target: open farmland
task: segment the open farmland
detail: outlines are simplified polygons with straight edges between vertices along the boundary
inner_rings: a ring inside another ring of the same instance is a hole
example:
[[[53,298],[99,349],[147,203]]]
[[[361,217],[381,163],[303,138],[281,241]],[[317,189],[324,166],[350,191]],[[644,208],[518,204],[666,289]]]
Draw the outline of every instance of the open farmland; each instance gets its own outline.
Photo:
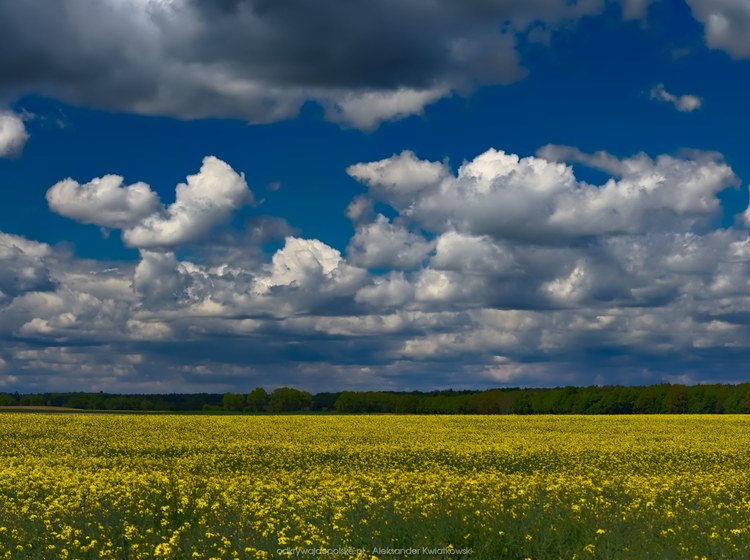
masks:
[[[750,418],[742,416],[239,416],[230,417],[53,415],[0,414],[0,558],[126,559],[167,558],[266,558],[316,555],[328,558],[379,557],[503,559],[664,558],[748,558],[750,550]]]

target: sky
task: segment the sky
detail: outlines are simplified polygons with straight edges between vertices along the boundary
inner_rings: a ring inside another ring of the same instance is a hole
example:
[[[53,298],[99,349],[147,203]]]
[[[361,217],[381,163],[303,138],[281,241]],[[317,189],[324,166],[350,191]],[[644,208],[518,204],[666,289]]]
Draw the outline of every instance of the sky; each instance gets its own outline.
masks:
[[[220,392],[291,386],[313,392],[347,390],[416,390],[623,384],[744,382],[750,354],[750,141],[750,3],[738,0],[367,0],[58,0],[0,0],[0,391]]]

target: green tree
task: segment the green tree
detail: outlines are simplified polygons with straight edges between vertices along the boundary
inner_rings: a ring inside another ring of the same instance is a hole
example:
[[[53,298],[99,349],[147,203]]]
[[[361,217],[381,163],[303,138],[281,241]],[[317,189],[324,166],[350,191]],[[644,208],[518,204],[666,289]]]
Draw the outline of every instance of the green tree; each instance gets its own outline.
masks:
[[[83,409],[88,408],[89,400],[86,396],[74,395],[69,398],[62,406],[70,408]]]
[[[313,395],[313,399],[312,410],[319,411],[331,411],[335,410],[335,403],[341,392],[322,392]]]
[[[741,412],[750,413],[750,390],[747,390],[744,396],[740,402],[740,409],[743,411]]]
[[[717,412],[718,402],[717,387],[712,385],[697,385],[690,388],[689,393],[689,397],[687,411],[694,414],[709,413],[713,413]]]
[[[41,394],[28,394],[21,397],[19,404],[22,406],[45,406],[48,404],[45,396]]]
[[[204,411],[210,412],[215,411],[219,411],[223,410],[222,406],[205,403],[204,405],[203,403],[201,410]]]
[[[14,406],[18,404],[18,402],[14,396],[7,393],[0,393],[0,406]]]
[[[531,395],[530,391],[524,389],[524,390],[519,391],[514,400],[513,409],[513,414],[530,414],[533,412],[532,405]]]
[[[653,386],[637,387],[637,395],[633,407],[634,413],[645,414],[654,414],[663,412],[664,400],[665,396],[659,387]]]
[[[744,400],[750,393],[750,384],[742,384],[734,387],[730,386],[730,393],[724,403],[724,412],[738,414],[748,412],[750,409],[746,409],[743,404]]]
[[[670,388],[664,399],[664,404],[667,412],[670,413],[678,413],[677,414],[686,412],[690,395],[688,388],[683,385],[675,385]]]
[[[589,386],[591,387],[580,388],[576,395],[575,401],[570,411],[574,414],[594,414],[600,399],[599,388],[595,386]]]
[[[154,410],[154,406],[153,402],[149,399],[145,398],[141,398],[138,404],[140,410],[149,411]]]
[[[270,395],[269,400],[272,411],[276,412],[297,411],[309,409],[312,404],[312,395],[308,392],[286,387],[276,388]]]
[[[475,403],[478,414],[506,414],[510,412],[512,407],[512,399],[508,394],[499,389],[491,389],[475,395]]]
[[[433,394],[431,395],[427,395],[422,398],[418,406],[417,411],[418,413],[435,414],[445,413],[448,406],[449,398],[442,394]]]
[[[605,386],[601,392],[598,401],[590,407],[590,411],[599,414],[629,414],[633,412],[634,402],[637,399],[635,393],[629,388],[618,386]]]
[[[355,412],[362,412],[359,409],[359,400],[357,397],[357,393],[350,391],[343,391],[336,400],[334,406],[336,411],[348,413]]]
[[[247,395],[247,408],[252,411],[257,412],[261,412],[265,411],[265,408],[268,401],[268,395],[265,389],[261,387],[257,387]]]
[[[240,411],[244,408],[245,404],[245,396],[242,394],[232,393],[228,392],[223,395],[222,402],[224,410],[231,411]]]
[[[417,409],[419,402],[419,397],[415,395],[411,394],[401,394],[397,397],[395,408],[395,412],[400,413],[415,413]]]

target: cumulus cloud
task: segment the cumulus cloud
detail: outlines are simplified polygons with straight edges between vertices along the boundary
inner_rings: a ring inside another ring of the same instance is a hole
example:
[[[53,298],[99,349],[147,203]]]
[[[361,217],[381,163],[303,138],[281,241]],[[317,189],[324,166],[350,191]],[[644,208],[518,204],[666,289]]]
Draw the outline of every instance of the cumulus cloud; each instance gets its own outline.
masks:
[[[430,266],[436,269],[451,270],[468,274],[496,275],[497,274],[512,273],[518,266],[512,253],[504,244],[495,242],[487,236],[473,236],[452,231],[448,231],[437,238],[435,253],[430,260]]]
[[[697,222],[715,215],[719,208],[717,193],[738,182],[729,166],[716,158],[679,159],[665,155],[653,159],[643,154],[620,160],[603,153],[590,157],[559,147],[549,147],[539,152],[539,157],[520,157],[492,149],[463,164],[456,175],[450,174],[444,164],[418,160],[412,152],[406,152],[378,162],[358,164],[348,169],[349,174],[367,185],[372,196],[391,205],[399,213],[429,231],[438,233],[453,231],[474,235],[488,235],[501,239],[552,242],[579,237],[642,231],[646,227],[690,227]],[[577,180],[571,167],[548,159],[571,154],[579,161],[585,161],[618,176],[597,187]]]
[[[374,223],[360,225],[350,243],[347,252],[349,260],[358,266],[369,268],[402,268],[406,269],[418,267],[432,249],[433,244],[422,237],[390,222],[385,216],[379,213]]]
[[[62,249],[9,234],[0,235],[0,360],[27,386],[127,390],[231,390],[241,386],[292,384],[309,389],[436,387],[527,384],[660,382],[678,370],[692,381],[738,380],[750,353],[750,238],[743,226],[712,230],[703,224],[721,210],[717,193],[737,182],[732,170],[717,154],[692,152],[676,155],[617,157],[602,151],[590,155],[572,147],[549,145],[530,158],[489,149],[453,172],[444,162],[423,161],[410,152],[348,168],[368,189],[349,208],[356,228],[346,252],[289,231],[288,223],[267,217],[250,220],[244,236],[217,236],[210,252],[193,251],[189,259],[167,246],[141,247],[139,262],[104,263],[76,258]],[[88,203],[98,208],[102,227],[122,227],[125,233],[158,216],[165,223],[199,205],[218,177],[224,177],[224,212],[245,188],[242,178],[224,164],[188,180],[175,202],[179,211],[161,205],[145,217],[134,209],[151,204],[148,187],[132,190],[115,177],[84,184],[63,183],[52,197],[84,220]],[[570,163],[595,167],[611,175],[598,186],[581,181]],[[249,246],[284,235],[283,246],[266,255]],[[393,206],[392,219],[372,211],[376,200]]]
[[[180,272],[178,262],[173,253],[157,253],[149,251],[141,251],[141,259],[136,268],[133,277],[133,287],[151,309],[156,305],[173,304],[184,298],[189,280],[189,276]]]
[[[686,0],[691,9],[693,16],[704,25],[705,39],[708,46],[715,49],[720,49],[725,51],[735,58],[750,58],[750,5],[745,2],[734,0]]]
[[[680,95],[675,95],[666,91],[663,84],[658,84],[650,91],[650,98],[660,101],[669,103],[675,107],[679,112],[691,112],[700,108],[702,104],[701,98],[697,96],[688,94]]]
[[[18,115],[12,112],[4,111],[0,111],[0,157],[5,158],[10,158],[19,156],[29,136],[22,118]]]
[[[57,183],[47,191],[46,196],[50,209],[57,213],[82,223],[93,224],[109,228],[125,229],[133,227],[146,217],[158,211],[161,206],[158,197],[147,184],[140,182],[127,186],[123,186],[123,176],[107,175],[82,184],[70,178]]]
[[[371,218],[374,213],[374,207],[372,199],[366,196],[359,195],[354,198],[347,207],[346,212],[346,216],[355,223]]]
[[[44,261],[52,255],[52,250],[49,245],[28,240],[23,237],[0,232],[0,280],[0,301],[9,296],[13,296],[28,291],[49,288],[53,284]]]
[[[553,162],[557,162],[580,163],[593,169],[597,169],[616,177],[622,177],[626,170],[626,162],[604,151],[599,151],[592,154],[588,154],[575,147],[571,146],[549,144],[537,150],[536,155],[545,160]]]
[[[147,184],[140,182],[123,187],[123,177],[110,175],[81,184],[70,178],[59,182],[48,190],[46,196],[50,209],[60,214],[83,223],[95,224],[103,227],[121,229],[124,242],[129,246],[147,249],[151,248],[170,247],[200,240],[214,228],[227,220],[235,210],[244,205],[253,203],[253,194],[248,188],[243,174],[238,174],[229,165],[215,157],[209,156],[203,160],[199,173],[187,177],[187,183],[181,183],[176,188],[176,201],[165,208]]]
[[[423,107],[451,94],[449,87],[421,90],[400,88],[395,91],[378,91],[354,92],[345,94],[335,102],[326,103],[328,108],[326,115],[329,120],[369,131],[377,127],[381,122],[386,121],[398,120],[416,114],[422,114]]]
[[[636,19],[642,19],[646,16],[649,6],[657,0],[625,0],[623,4],[623,19],[627,20]]]
[[[442,163],[419,160],[412,151],[406,150],[400,154],[377,162],[359,163],[347,167],[347,173],[370,188],[371,192],[379,198],[393,202],[400,206],[405,206],[420,192],[438,183],[449,174],[449,169]],[[359,199],[358,205],[362,206],[363,200]]]
[[[122,277],[123,272],[107,271],[101,263],[74,258],[70,255],[47,245],[3,234],[11,249],[0,253],[0,267],[17,276],[10,285],[0,277],[0,283],[4,294],[0,301],[1,314],[0,335],[7,340],[35,340],[42,344],[71,342],[98,345],[103,342],[121,339],[121,321],[127,318],[135,298],[127,278]]]
[[[364,286],[358,290],[355,296],[355,302],[367,304],[369,307],[382,308],[386,308],[402,306],[414,297],[415,286],[406,279],[402,271],[388,273],[385,277],[376,277],[371,284]]]
[[[137,113],[176,116],[182,118],[221,117],[241,118],[258,123],[294,117],[304,102],[311,100],[321,103],[329,120],[369,130],[381,122],[420,113],[424,106],[455,92],[468,92],[480,84],[505,84],[524,76],[516,48],[517,36],[542,27],[548,31],[603,11],[602,0],[536,0],[521,2],[454,3],[449,0],[395,4],[387,0],[375,0],[355,7],[328,0],[312,4],[297,0],[282,5],[260,0],[217,2],[206,0],[140,0],[134,3],[117,0],[62,0],[51,5],[41,0],[10,0],[0,4],[0,50],[15,54],[0,61],[0,73],[4,76],[0,97],[10,98],[32,92],[60,98],[68,102]],[[626,17],[640,13],[644,0],[626,0]]]
[[[256,279],[256,289],[261,293],[267,293],[276,287],[288,287],[308,291],[335,291],[340,290],[345,293],[357,285],[364,276],[364,271],[350,265],[342,258],[341,253],[318,240],[287,237],[284,247],[275,253],[266,273]]]
[[[164,212],[150,215],[132,227],[123,231],[123,239],[129,245],[142,248],[177,245],[196,240],[201,238],[217,225],[226,221],[234,210],[245,204],[253,202],[252,194],[249,190],[243,174],[238,174],[226,163],[212,156],[204,158],[199,174],[188,176],[187,183],[179,184],[176,189],[176,200]]]

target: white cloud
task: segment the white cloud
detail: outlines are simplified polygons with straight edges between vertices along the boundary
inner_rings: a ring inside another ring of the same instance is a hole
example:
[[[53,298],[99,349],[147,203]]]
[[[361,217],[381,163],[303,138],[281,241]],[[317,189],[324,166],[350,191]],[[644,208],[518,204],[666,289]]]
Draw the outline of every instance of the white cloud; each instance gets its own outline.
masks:
[[[694,17],[704,25],[706,43],[711,48],[724,50],[735,58],[750,58],[750,4],[742,0],[687,0]]]
[[[470,302],[482,301],[486,295],[485,277],[475,276],[470,275],[466,276],[459,272],[444,270],[435,270],[428,267],[418,272],[415,277],[415,297],[417,301],[429,304],[424,308],[429,309],[431,304],[437,304],[439,309],[443,305],[451,306],[464,304]]]
[[[673,105],[679,112],[691,112],[700,108],[702,104],[701,98],[697,96],[689,94],[680,95],[678,96],[666,91],[663,84],[658,84],[650,91],[650,98],[669,103]]]
[[[37,259],[49,256],[53,253],[50,246],[46,244],[27,239],[21,236],[0,232],[0,259],[5,259],[12,258],[19,255],[25,255]]]
[[[445,165],[441,163],[419,160],[412,151],[406,150],[400,154],[380,161],[354,164],[347,168],[347,173],[370,188],[371,192],[377,197],[395,203],[399,208],[406,205],[423,190],[432,187],[447,176],[449,171]]]
[[[290,287],[311,292],[320,291],[341,291],[345,293],[358,285],[364,277],[364,271],[354,267],[345,262],[339,251],[315,239],[302,239],[290,236],[286,238],[285,246],[275,253],[266,274],[256,278],[256,288],[261,293],[267,293],[275,287]]]
[[[159,305],[169,304],[173,305],[184,298],[189,280],[187,275],[181,273],[179,263],[173,253],[160,253],[143,250],[141,254],[141,260],[136,267],[133,279],[133,287],[142,298],[149,308]]]
[[[415,296],[415,288],[405,277],[402,271],[388,273],[387,276],[376,277],[371,285],[364,286],[357,291],[354,299],[356,302],[366,304],[372,308],[386,308],[403,306]]]
[[[148,216],[158,211],[161,207],[158,197],[147,184],[140,182],[127,186],[123,186],[123,177],[115,175],[107,175],[83,184],[69,178],[55,184],[47,191],[46,196],[50,209],[62,215],[82,223],[93,224],[108,228],[126,229],[134,226]]]
[[[254,201],[243,174],[238,174],[226,163],[213,156],[206,156],[198,173],[187,177],[187,182],[176,186],[176,201],[164,209],[157,196],[146,183],[139,182],[129,186],[123,186],[123,178],[115,175],[107,175],[82,185],[72,179],[67,179],[56,184],[47,191],[47,200],[52,210],[83,223],[95,224],[103,227],[122,229],[122,237],[127,246],[148,249],[171,247],[201,240],[215,227],[227,221],[235,210]]]
[[[391,383],[397,388],[459,382],[466,386],[503,381],[536,384],[655,381],[687,364],[702,371],[690,378],[712,380],[717,358],[737,366],[750,357],[750,240],[743,226],[707,231],[701,221],[719,214],[718,192],[737,180],[718,155],[695,152],[676,156],[618,158],[605,152],[587,154],[568,146],[545,146],[532,158],[491,150],[463,164],[455,175],[444,163],[420,161],[412,152],[349,168],[369,189],[350,210],[356,226],[347,255],[319,240],[289,235],[288,225],[270,218],[249,222],[245,236],[215,236],[209,250],[191,252],[190,261],[164,246],[141,249],[139,262],[103,263],[77,258],[60,248],[0,233],[0,359],[25,382],[55,385],[58,375],[79,386],[144,387],[167,390],[247,383],[246,364],[252,360],[256,384],[306,384],[302,371],[320,371],[321,365],[356,376],[357,383]],[[132,208],[147,207],[151,191],[145,186],[137,196],[118,177],[55,188],[54,197],[88,218],[87,203],[99,209],[100,224],[121,225],[126,233],[157,217],[166,222],[216,203],[203,201],[217,181],[225,186],[217,214],[231,210],[247,186],[225,163],[189,179],[173,206],[142,217]],[[556,159],[597,167],[612,176],[597,187],[579,180],[573,168]],[[287,233],[283,246],[271,255],[262,254],[258,242]],[[391,204],[397,215],[390,219],[369,214],[376,199]]]
[[[136,340],[156,341],[165,340],[171,338],[173,334],[169,325],[160,321],[142,321],[135,319],[128,319],[126,326],[129,336]]]
[[[462,314],[451,317],[443,314],[447,328],[442,330],[432,329],[423,334],[404,337],[402,345],[398,351],[401,356],[417,359],[444,359],[461,355],[465,360],[467,355],[481,356],[480,363],[505,363],[513,361],[505,357],[498,359],[498,354],[517,355],[521,352],[538,344],[539,331],[547,324],[540,312],[529,311],[481,309],[469,310]]]
[[[436,269],[451,270],[468,274],[494,275],[512,273],[518,266],[511,251],[500,243],[495,242],[487,236],[476,236],[450,231],[441,235],[437,240],[435,254],[430,260],[430,267]]]
[[[19,156],[29,136],[22,118],[18,115],[14,113],[6,111],[0,111],[0,157],[7,158],[15,157]]]
[[[551,162],[559,162],[580,163],[592,168],[603,171],[615,177],[622,177],[632,166],[627,165],[627,160],[623,161],[612,155],[603,151],[599,151],[593,154],[586,154],[577,148],[570,146],[549,144],[537,150],[536,156]],[[638,160],[630,160],[635,164]]]
[[[216,226],[226,221],[237,208],[253,202],[252,193],[248,188],[243,174],[237,174],[229,165],[215,157],[209,156],[204,159],[199,174],[188,176],[187,182],[176,186],[176,201],[166,208],[165,212],[150,215],[134,226],[123,232],[123,240],[130,246],[145,248],[172,246],[198,240],[206,235]]]
[[[316,331],[335,336],[346,336],[350,337],[365,336],[380,336],[399,333],[408,322],[401,314],[393,313],[385,315],[372,314],[366,316],[318,317],[310,326]]]
[[[60,0],[51,5],[45,0],[8,0],[0,4],[0,51],[15,53],[8,61],[0,61],[0,98],[35,93],[102,108],[184,118],[233,117],[257,123],[293,118],[307,100],[322,104],[329,120],[369,130],[382,122],[420,113],[425,106],[456,92],[469,93],[480,84],[510,83],[525,75],[517,49],[517,37],[542,28],[548,33],[604,10],[602,0],[535,0],[527,2],[488,2],[478,11],[475,6],[444,0],[410,3],[394,8],[389,0],[374,0],[358,6],[356,13],[333,0],[321,0],[313,5],[296,1],[285,7],[271,3],[260,8],[251,0],[218,3],[208,0],[176,1]],[[628,0],[627,5],[643,4],[645,0]]]
[[[623,4],[623,19],[627,20],[636,19],[643,19],[646,17],[649,6],[657,1],[655,0],[621,0]]]
[[[371,219],[374,212],[374,207],[372,199],[362,195],[358,195],[351,201],[346,210],[346,216],[352,221],[356,223],[362,221]]]
[[[18,236],[0,232],[0,294],[0,302],[7,296],[11,296],[31,290],[42,289],[52,284],[46,262],[53,254],[51,247],[47,244],[35,242]]]
[[[358,226],[355,235],[351,240],[347,252],[348,258],[354,265],[369,268],[403,268],[407,269],[419,267],[433,247],[433,243],[429,242],[421,236],[410,232],[404,228],[391,223],[385,216],[378,214],[375,222]]]
[[[74,290],[66,281],[65,266],[60,263],[50,273],[57,277],[57,286],[46,291],[29,291],[14,298],[3,311],[9,321],[2,328],[9,328],[14,336],[37,338],[47,344],[51,340],[59,342],[75,342],[95,345],[122,340],[122,323],[129,315],[129,308],[132,298],[99,298],[86,292]]]
[[[718,159],[707,157],[680,159],[665,155],[653,160],[643,153],[620,161],[604,153],[591,157],[602,167],[619,175],[599,187],[577,180],[570,166],[537,157],[520,157],[491,149],[459,167],[457,177],[449,173],[443,164],[419,160],[410,152],[372,163],[360,163],[347,169],[350,174],[367,185],[372,196],[391,205],[403,218],[407,218],[426,230],[438,233],[452,231],[473,235],[488,235],[500,239],[556,243],[567,238],[640,232],[647,227],[685,229],[716,214],[719,209],[717,193],[738,182],[730,167]],[[540,150],[541,155],[561,152],[561,148]]]
[[[584,263],[576,263],[569,274],[544,283],[541,289],[546,292],[555,300],[564,305],[577,303],[585,296],[589,289],[590,273],[587,271]]]
[[[381,122],[386,121],[400,120],[408,116],[421,114],[425,106],[450,95],[450,88],[443,87],[424,90],[418,90],[407,88],[400,88],[394,91],[382,91],[348,92],[334,102],[326,111],[327,118],[334,122],[340,122],[363,130],[370,131],[376,128]]]

